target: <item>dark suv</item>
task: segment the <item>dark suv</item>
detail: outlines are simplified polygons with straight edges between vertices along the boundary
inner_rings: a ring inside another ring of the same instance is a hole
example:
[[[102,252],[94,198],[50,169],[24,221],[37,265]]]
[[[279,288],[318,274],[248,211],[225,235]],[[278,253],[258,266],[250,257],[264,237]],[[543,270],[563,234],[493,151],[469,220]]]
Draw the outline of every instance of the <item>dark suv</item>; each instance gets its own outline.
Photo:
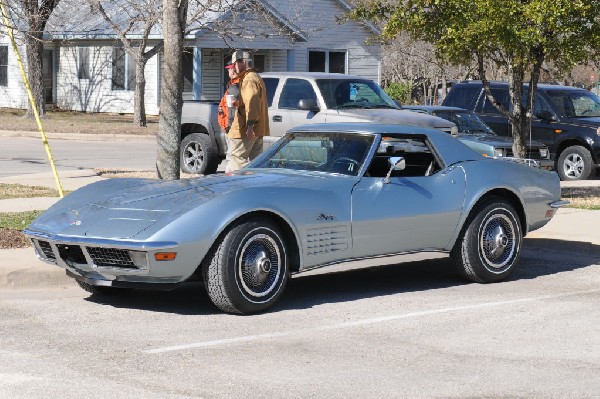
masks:
[[[556,164],[556,169],[562,180],[582,180],[593,177],[595,169],[600,167],[600,97],[587,90],[568,86],[539,84],[536,96],[531,126],[531,138],[547,145]],[[512,137],[508,118],[503,115],[490,103],[485,95],[481,81],[467,81],[454,84],[442,105],[465,108],[476,113],[499,135]],[[509,109],[508,83],[504,82],[490,82],[491,90],[496,100],[502,103],[505,108]],[[525,96],[529,85],[524,85],[524,90]]]

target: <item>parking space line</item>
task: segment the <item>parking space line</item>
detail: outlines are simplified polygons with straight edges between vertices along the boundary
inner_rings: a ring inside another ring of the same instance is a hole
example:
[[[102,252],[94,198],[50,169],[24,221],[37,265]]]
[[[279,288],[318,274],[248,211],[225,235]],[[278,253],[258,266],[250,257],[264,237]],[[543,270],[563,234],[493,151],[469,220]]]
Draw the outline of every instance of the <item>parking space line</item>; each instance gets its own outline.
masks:
[[[552,299],[563,297],[600,292],[600,288],[591,290],[579,291],[535,297],[524,298],[502,301],[490,302],[452,307],[422,311],[358,320],[350,322],[345,322],[305,329],[281,332],[263,334],[242,336],[225,339],[220,339],[187,344],[171,346],[141,351],[142,353],[151,354],[158,354],[193,349],[219,346],[244,342],[291,336],[300,334],[364,326],[379,323],[411,318],[421,317],[438,314],[462,311],[517,304],[536,301]]]

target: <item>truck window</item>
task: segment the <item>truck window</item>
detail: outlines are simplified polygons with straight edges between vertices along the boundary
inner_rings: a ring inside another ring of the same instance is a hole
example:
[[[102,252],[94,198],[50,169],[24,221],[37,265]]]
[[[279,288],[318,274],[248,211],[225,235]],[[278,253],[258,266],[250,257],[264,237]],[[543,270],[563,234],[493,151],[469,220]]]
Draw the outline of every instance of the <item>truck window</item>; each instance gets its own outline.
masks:
[[[295,79],[291,78],[286,81],[279,99],[279,108],[292,109],[298,109],[298,104],[301,99],[313,99],[316,103],[317,99],[314,89],[308,80],[300,79]]]
[[[278,78],[263,78],[263,80],[265,84],[267,92],[267,99],[268,107],[272,106],[274,96],[279,80]]]

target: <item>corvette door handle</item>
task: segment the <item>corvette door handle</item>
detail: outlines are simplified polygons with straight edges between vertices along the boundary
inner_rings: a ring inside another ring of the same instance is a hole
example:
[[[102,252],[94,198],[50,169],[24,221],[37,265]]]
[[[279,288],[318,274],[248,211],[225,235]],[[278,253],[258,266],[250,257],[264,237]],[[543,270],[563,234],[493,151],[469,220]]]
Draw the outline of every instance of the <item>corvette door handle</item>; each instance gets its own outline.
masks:
[[[278,115],[276,115],[272,117],[272,121],[275,122],[282,122],[283,119],[282,116]]]

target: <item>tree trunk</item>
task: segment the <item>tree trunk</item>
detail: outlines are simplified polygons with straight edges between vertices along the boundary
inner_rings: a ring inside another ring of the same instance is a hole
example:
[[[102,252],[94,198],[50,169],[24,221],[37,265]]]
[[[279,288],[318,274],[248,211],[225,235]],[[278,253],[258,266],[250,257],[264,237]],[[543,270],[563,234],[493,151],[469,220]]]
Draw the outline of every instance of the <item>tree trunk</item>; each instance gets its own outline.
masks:
[[[513,153],[516,158],[525,158],[525,142],[524,138],[527,131],[527,115],[523,107],[522,101],[524,74],[524,70],[522,66],[518,65],[509,64],[508,82],[511,107],[509,113],[509,121],[512,129],[513,145]]]
[[[134,124],[138,126],[146,127],[147,123],[145,108],[145,101],[144,101],[146,81],[145,76],[145,67],[147,60],[143,55],[136,57],[136,78],[134,100]]]
[[[45,117],[45,112],[44,84],[42,67],[43,49],[43,43],[41,40],[41,33],[35,32],[33,31],[38,29],[30,26],[30,32],[25,35],[27,67],[27,77],[31,88],[34,101],[40,117]],[[30,118],[34,116],[32,104],[29,101],[26,116]]]
[[[179,151],[180,143],[180,128],[182,104],[183,78],[182,74],[183,44],[183,31],[185,27],[188,0],[163,0],[164,61],[162,73],[160,114],[157,141],[158,148],[156,165],[158,178],[168,180],[179,179],[180,173]]]

